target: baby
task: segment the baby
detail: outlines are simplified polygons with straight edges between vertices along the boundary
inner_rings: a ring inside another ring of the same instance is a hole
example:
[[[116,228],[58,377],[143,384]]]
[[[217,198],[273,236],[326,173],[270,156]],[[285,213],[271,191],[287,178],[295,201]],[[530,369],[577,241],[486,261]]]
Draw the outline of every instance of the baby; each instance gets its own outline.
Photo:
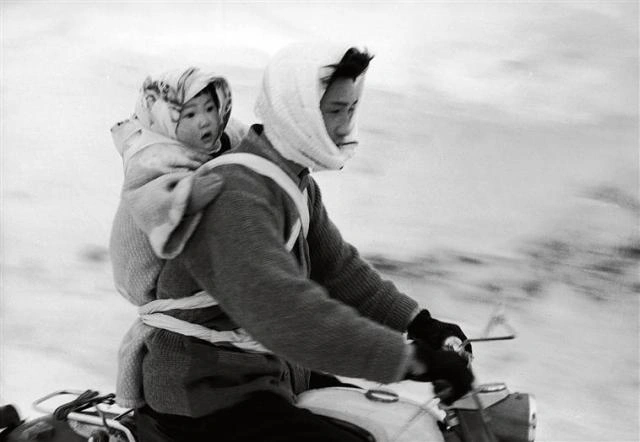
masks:
[[[200,211],[216,197],[222,186],[222,180],[209,169],[201,168],[203,164],[238,145],[246,133],[246,126],[230,118],[232,103],[230,89],[225,79],[197,68],[191,68],[184,70],[172,71],[144,81],[134,114],[130,119],[117,123],[111,130],[114,142],[123,159],[124,179],[120,202],[111,233],[110,248],[115,284],[120,293],[131,302],[139,306],[155,299],[156,282],[164,260],[172,258],[179,254],[200,220]]]

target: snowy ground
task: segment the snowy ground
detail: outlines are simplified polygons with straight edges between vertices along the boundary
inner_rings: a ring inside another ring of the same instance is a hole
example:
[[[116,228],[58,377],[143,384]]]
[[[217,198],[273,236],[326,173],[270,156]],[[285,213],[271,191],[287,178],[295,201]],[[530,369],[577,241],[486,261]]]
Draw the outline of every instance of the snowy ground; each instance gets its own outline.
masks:
[[[346,236],[403,289],[429,307],[435,315],[459,321],[470,335],[480,335],[498,298],[504,300],[509,321],[519,333],[517,341],[477,345],[475,369],[481,382],[506,381],[513,389],[535,393],[539,407],[539,441],[640,441],[638,269],[638,5],[633,2],[516,2],[293,4],[122,2],[115,3],[3,2],[0,11],[2,21],[1,158],[0,403],[16,403],[27,416],[31,400],[59,388],[113,390],[117,344],[135,314],[113,290],[106,246],[121,182],[120,161],[110,141],[109,125],[129,115],[144,74],[189,63],[204,64],[228,76],[233,88],[236,116],[250,123],[260,72],[270,54],[288,41],[329,37],[365,44],[375,53],[362,110],[362,150],[344,172],[318,175],[331,214]]]

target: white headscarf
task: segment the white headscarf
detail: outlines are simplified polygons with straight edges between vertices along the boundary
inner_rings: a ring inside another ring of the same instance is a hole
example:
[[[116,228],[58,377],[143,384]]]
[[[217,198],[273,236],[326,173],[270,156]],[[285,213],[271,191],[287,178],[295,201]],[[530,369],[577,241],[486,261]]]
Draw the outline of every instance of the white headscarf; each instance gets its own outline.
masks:
[[[339,63],[349,47],[345,45],[313,44],[294,44],[278,52],[269,63],[264,74],[262,88],[255,107],[255,114],[262,120],[266,136],[276,149],[286,158],[313,170],[341,169],[347,160],[353,156],[356,144],[338,148],[331,139],[326,129],[320,108],[320,101],[326,88],[321,79],[331,76],[332,70],[329,66]],[[357,135],[357,127],[355,123],[348,139],[355,140]],[[363,81],[363,74],[356,81]],[[357,121],[354,114],[353,121]]]
[[[211,84],[217,96],[219,114],[221,125],[218,134],[222,134],[229,120],[232,106],[231,91],[226,79],[210,72],[206,72],[194,67],[185,69],[173,70],[154,77],[150,76],[146,78],[141,88],[140,95],[135,107],[135,115],[145,128],[172,139],[176,139],[176,131],[182,106]],[[219,150],[219,141],[217,139],[214,151]]]

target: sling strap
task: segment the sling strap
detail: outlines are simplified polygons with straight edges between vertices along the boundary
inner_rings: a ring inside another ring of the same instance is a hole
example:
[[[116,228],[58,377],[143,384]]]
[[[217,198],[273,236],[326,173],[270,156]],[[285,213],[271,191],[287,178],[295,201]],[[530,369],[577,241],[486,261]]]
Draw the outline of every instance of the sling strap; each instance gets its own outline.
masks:
[[[269,160],[254,154],[246,153],[229,153],[218,157],[206,163],[204,167],[213,168],[223,165],[232,164],[238,164],[246,167],[258,173],[271,179],[283,189],[289,196],[294,203],[298,211],[299,219],[295,224],[290,236],[286,244],[290,252],[301,229],[305,238],[308,233],[310,218],[307,201],[308,200],[307,191],[302,192],[291,178],[278,166]]]
[[[219,304],[209,293],[202,291],[185,298],[155,300],[139,307],[138,312],[140,320],[146,325],[197,338],[216,344],[226,343],[250,352],[268,353],[270,351],[252,338],[246,331],[241,328],[229,331],[218,331],[161,313],[170,310],[186,310],[210,307]],[[294,203],[298,211],[299,217],[296,221],[285,244],[286,249],[290,252],[293,248],[300,234],[306,237],[308,233],[310,218],[308,207],[308,197],[306,189],[302,192],[291,178],[278,166],[265,158],[250,153],[228,153],[206,163],[206,167],[213,168],[223,165],[234,164],[239,164],[273,180],[277,184],[286,192]]]

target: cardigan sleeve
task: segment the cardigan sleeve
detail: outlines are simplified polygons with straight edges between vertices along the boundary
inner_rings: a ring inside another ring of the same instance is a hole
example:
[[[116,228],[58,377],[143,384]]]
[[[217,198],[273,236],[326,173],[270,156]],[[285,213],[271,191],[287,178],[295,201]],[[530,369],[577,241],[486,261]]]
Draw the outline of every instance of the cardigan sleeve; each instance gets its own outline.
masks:
[[[181,258],[192,276],[204,290],[214,296],[223,310],[255,339],[281,357],[312,369],[331,372],[339,375],[362,378],[385,383],[399,381],[406,371],[410,355],[410,349],[402,334],[368,319],[349,306],[330,297],[324,288],[307,277],[294,257],[285,248],[285,194],[275,199],[264,195],[266,185],[262,184],[249,191],[227,188],[203,213],[203,218],[183,251]]]
[[[311,197],[313,214],[308,237],[311,262],[311,277],[324,286],[332,297],[356,308],[362,315],[401,332],[405,331],[418,306],[415,300],[401,293],[392,282],[382,279],[378,272],[360,257],[358,250],[343,239],[339,231],[330,219],[323,204],[320,189],[312,179],[309,188]]]

